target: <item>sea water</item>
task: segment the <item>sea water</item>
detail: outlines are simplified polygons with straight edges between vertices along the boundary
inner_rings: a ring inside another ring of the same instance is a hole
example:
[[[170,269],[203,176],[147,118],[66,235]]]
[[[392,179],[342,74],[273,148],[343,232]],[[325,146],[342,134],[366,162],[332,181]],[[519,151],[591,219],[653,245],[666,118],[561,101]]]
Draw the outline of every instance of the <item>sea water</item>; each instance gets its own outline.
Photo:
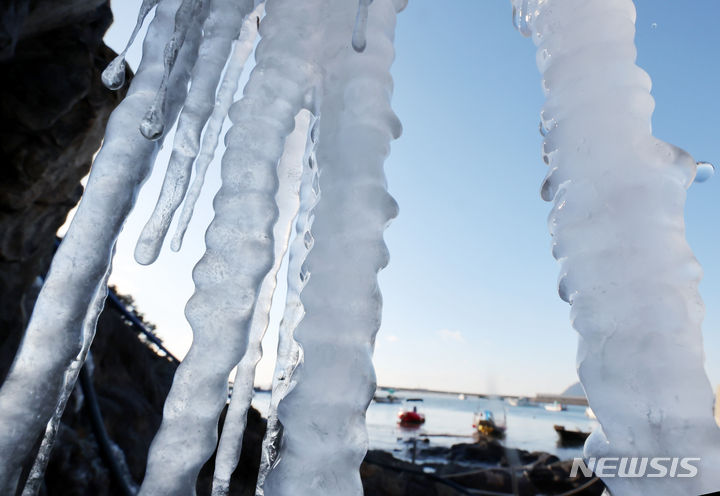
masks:
[[[507,427],[506,436],[500,441],[504,446],[529,451],[542,451],[554,454],[563,460],[582,456],[582,445],[570,447],[561,446],[553,425],[562,425],[567,429],[589,431],[598,424],[586,416],[584,406],[567,405],[567,411],[555,412],[546,411],[542,406],[511,406],[502,399],[481,398],[470,394],[462,401],[455,394],[396,392],[402,398],[422,398],[422,403],[413,403],[426,417],[426,422],[419,428],[402,428],[397,425],[398,412],[405,406],[402,402],[390,404],[371,402],[367,412],[367,425],[370,448],[390,452],[399,458],[407,459],[410,455],[408,444],[413,438],[422,439],[427,438],[428,442],[418,443],[418,447],[449,447],[455,444],[473,442],[473,414],[478,411],[490,409],[497,420],[501,422],[505,413]],[[268,408],[270,397],[268,392],[260,391],[255,393],[253,405],[264,416]]]

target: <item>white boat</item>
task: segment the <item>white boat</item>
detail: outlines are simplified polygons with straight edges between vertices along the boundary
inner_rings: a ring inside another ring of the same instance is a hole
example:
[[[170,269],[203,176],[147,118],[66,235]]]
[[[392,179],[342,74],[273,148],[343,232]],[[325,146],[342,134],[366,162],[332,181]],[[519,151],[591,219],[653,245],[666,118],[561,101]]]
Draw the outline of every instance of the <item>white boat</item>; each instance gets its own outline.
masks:
[[[519,397],[515,398],[508,398],[507,400],[509,405],[515,407],[523,407],[532,406],[532,404],[529,398],[527,397]]]
[[[585,415],[589,418],[593,420],[596,420],[597,418],[592,409],[588,406],[585,410]]]
[[[563,404],[560,403],[556,401],[552,402],[554,403],[547,404],[544,406],[545,410],[552,412],[557,412],[566,411],[567,407]]]
[[[458,399],[461,400],[465,400],[466,398],[466,396],[462,393],[461,393],[458,395]]]

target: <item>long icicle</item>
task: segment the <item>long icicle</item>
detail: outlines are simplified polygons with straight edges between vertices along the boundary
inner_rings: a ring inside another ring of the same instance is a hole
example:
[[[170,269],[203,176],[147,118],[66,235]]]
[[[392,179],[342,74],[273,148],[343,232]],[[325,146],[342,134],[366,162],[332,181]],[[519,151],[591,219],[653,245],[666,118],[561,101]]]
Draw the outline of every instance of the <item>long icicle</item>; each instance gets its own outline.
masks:
[[[206,12],[207,0],[183,0],[175,15],[175,25],[173,33],[165,46],[164,53],[164,68],[162,77],[154,99],[142,120],[139,127],[142,134],[149,140],[156,140],[162,137],[166,128],[166,106],[168,83],[179,53],[183,46],[189,29],[201,22]]]
[[[300,295],[309,278],[308,274],[303,268],[307,255],[312,248],[313,242],[312,232],[313,210],[320,196],[317,165],[314,148],[317,143],[319,122],[317,117],[312,125],[311,136],[312,149],[304,161],[300,187],[300,208],[296,222],[295,238],[291,247],[288,259],[287,288],[285,307],[282,320],[279,327],[276,364],[272,384],[271,399],[267,416],[266,431],[263,439],[260,466],[256,486],[256,495],[264,496],[264,481],[277,460],[281,428],[278,418],[277,411],[279,404],[294,386],[293,373],[302,358],[302,350],[294,338],[294,332],[305,314]]]
[[[227,398],[227,382],[230,371],[239,363],[247,347],[250,323],[259,287],[273,264],[273,229],[278,211],[275,202],[278,162],[282,154],[285,140],[293,129],[295,115],[311,103],[320,72],[315,60],[322,47],[323,31],[308,33],[307,25],[322,25],[323,1],[315,0],[299,3],[294,0],[277,0],[266,7],[268,11],[263,24],[263,37],[256,51],[257,64],[250,76],[243,98],[234,104],[229,112],[233,125],[227,135],[228,146],[222,161],[222,185],[214,200],[215,216],[206,233],[207,250],[192,272],[196,289],[185,310],[193,330],[193,342],[187,355],[178,368],[164,408],[163,422],[150,448],[147,470],[140,492],[144,496],[170,495],[174,496],[193,495],[198,473],[216,447],[218,418]]]
[[[274,240],[274,263],[261,285],[254,311],[249,334],[247,351],[238,365],[229,407],[224,422],[216,457],[212,491],[212,496],[226,496],[229,492],[230,478],[238,463],[241,453],[243,436],[246,425],[247,413],[252,399],[256,367],[262,356],[262,340],[269,323],[269,314],[277,282],[277,275],[287,250],[291,231],[299,206],[299,194],[300,180],[305,152],[308,147],[308,138],[311,114],[305,110],[296,115],[294,130],[286,140],[284,152],[278,166],[279,185],[276,197],[279,213],[273,232]]]
[[[133,205],[137,190],[149,173],[160,143],[147,141],[136,129],[162,75],[162,46],[172,33],[174,15],[180,0],[165,0],[158,7],[143,46],[143,59],[132,82],[127,96],[111,115],[107,127],[104,143],[95,160],[85,193],[69,229],[54,258],[48,275],[39,295],[20,348],[0,393],[0,455],[4,461],[0,466],[0,494],[13,494],[20,471],[53,414],[62,390],[65,372],[82,348],[83,321],[110,263],[111,253],[121,227]],[[187,79],[197,53],[198,29],[193,29],[192,43],[187,43],[179,58],[179,65],[172,78],[168,101],[168,116],[174,118],[186,91]]]
[[[213,0],[210,4],[208,16],[203,27],[203,37],[199,50],[198,60],[194,68],[189,92],[179,117],[171,155],[160,194],[153,212],[141,232],[135,251],[135,260],[142,264],[150,264],[157,259],[176,210],[182,201],[188,188],[193,163],[199,151],[201,133],[214,107],[217,88],[224,68],[231,51],[233,41],[238,36],[243,20],[252,8],[252,0]]]
[[[525,35],[532,35],[537,47],[537,61],[547,98],[541,114],[546,132],[544,159],[551,169],[543,186],[543,198],[555,201],[549,220],[554,256],[560,263],[559,292],[562,299],[571,304],[571,322],[579,334],[578,372],[591,406],[601,426],[588,437],[584,455],[637,461],[639,457],[696,457],[696,477],[608,477],[603,479],[613,496],[703,494],[720,489],[719,457],[720,431],[713,418],[713,392],[703,366],[704,359],[701,326],[705,310],[698,289],[702,271],[685,238],[684,210],[687,188],[692,182],[697,163],[687,152],[653,137],[651,127],[654,101],[650,93],[651,78],[636,65],[635,28],[636,13],[632,0],[514,0],[516,25]]]
[[[186,196],[183,206],[171,244],[172,250],[179,251],[181,247],[183,238],[193,214],[194,208],[203,186],[207,170],[214,157],[219,141],[221,131],[239,84],[239,80],[247,60],[254,48],[255,43],[261,18],[264,12],[264,3],[260,3],[250,15],[245,19],[229,60],[225,74],[217,94],[216,102],[204,133],[199,154],[195,163],[195,176]]]
[[[106,273],[99,285],[83,325],[82,346],[78,356],[66,371],[62,391],[52,417],[46,427],[44,436],[22,493],[22,496],[36,496],[39,492],[43,482],[45,473],[66,404],[71,396],[77,382],[78,377],[88,355],[95,333],[98,319],[103,309],[108,290],[107,285],[111,270],[109,267]]]
[[[295,372],[296,385],[280,404],[278,413],[283,429],[280,459],[265,481],[265,493],[275,495],[309,494],[318,495],[359,495],[363,493],[359,468],[367,449],[365,412],[375,390],[372,356],[374,338],[380,324],[381,298],[376,274],[388,261],[387,249],[383,241],[384,229],[397,212],[397,204],[387,192],[383,164],[392,138],[399,135],[400,125],[390,106],[392,80],[389,71],[394,56],[393,43],[396,10],[392,0],[375,0],[368,19],[368,46],[360,55],[346,44],[345,49],[334,53],[329,49],[325,76],[334,83],[326,87],[321,108],[320,137],[317,150],[322,198],[314,212],[313,233],[314,243],[305,263],[310,278],[301,295],[306,314],[294,334],[303,350],[303,360]],[[333,30],[326,43],[334,49],[334,37],[346,37],[352,28],[355,15],[354,2],[346,1],[329,13],[326,20]]]

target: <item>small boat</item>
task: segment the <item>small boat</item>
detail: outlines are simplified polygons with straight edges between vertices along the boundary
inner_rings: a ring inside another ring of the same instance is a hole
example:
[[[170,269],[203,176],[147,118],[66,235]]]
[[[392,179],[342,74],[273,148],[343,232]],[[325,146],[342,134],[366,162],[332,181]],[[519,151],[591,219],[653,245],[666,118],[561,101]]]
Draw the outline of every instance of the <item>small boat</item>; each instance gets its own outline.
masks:
[[[415,428],[420,426],[425,423],[425,414],[418,412],[418,405],[422,404],[423,400],[419,398],[410,398],[406,400],[406,407],[401,410],[398,414],[398,423],[400,427]]]
[[[583,444],[591,432],[587,431],[583,431],[579,429],[573,430],[567,429],[561,425],[554,425],[554,428],[558,435],[560,443],[565,446],[575,446]]]
[[[533,406],[533,405],[528,397],[518,397],[516,398],[508,398],[507,401],[510,406],[517,407],[522,407]]]
[[[564,405],[556,401],[548,405],[547,403],[545,406],[545,410],[552,412],[557,412],[566,411],[567,409],[568,408]]]
[[[462,393],[461,392],[458,396],[458,400],[464,401],[466,399],[466,395]]]
[[[483,410],[475,414],[473,423],[473,427],[477,430],[478,434],[485,436],[498,437],[504,436],[506,429],[506,418],[501,422],[496,419],[495,416],[491,410]]]
[[[386,395],[376,395],[373,397],[373,401],[377,403],[390,404],[395,403],[399,403],[402,399],[398,397],[390,394]]]
[[[384,404],[393,403],[398,403],[403,399],[395,395],[395,390],[391,388],[382,388],[388,394],[379,394],[377,391],[372,399],[377,403],[386,403]]]
[[[592,409],[588,406],[585,411],[585,415],[589,418],[593,420],[596,420],[597,418]]]

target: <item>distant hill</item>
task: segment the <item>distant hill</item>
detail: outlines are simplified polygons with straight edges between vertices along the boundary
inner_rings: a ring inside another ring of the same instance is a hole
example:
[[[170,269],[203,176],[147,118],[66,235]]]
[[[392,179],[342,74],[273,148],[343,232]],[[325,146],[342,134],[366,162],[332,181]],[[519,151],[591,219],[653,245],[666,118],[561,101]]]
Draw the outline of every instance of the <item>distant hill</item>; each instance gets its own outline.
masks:
[[[585,397],[585,393],[580,382],[576,382],[565,389],[560,395],[570,397]]]

